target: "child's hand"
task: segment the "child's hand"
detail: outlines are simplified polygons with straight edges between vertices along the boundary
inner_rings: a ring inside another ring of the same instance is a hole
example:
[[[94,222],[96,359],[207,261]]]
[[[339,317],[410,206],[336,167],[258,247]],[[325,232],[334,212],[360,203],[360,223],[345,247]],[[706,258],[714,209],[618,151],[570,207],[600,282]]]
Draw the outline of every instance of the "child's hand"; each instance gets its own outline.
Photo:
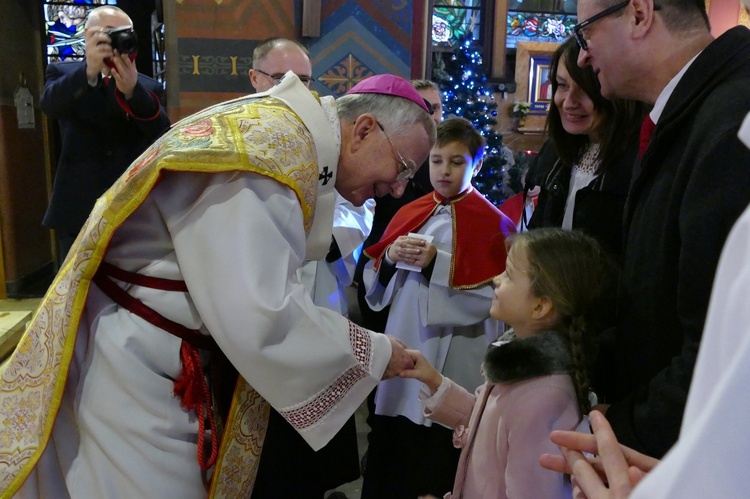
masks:
[[[406,369],[400,372],[399,376],[403,378],[409,378],[416,379],[424,383],[429,389],[432,395],[436,392],[442,382],[443,378],[440,372],[435,369],[425,358],[421,351],[410,349],[405,350],[411,357],[415,366],[411,369]]]
[[[407,264],[423,268],[429,264],[437,253],[436,247],[422,239],[406,236],[399,236],[388,249],[388,256],[392,261],[397,262],[401,261]]]
[[[426,242],[422,241],[424,244],[421,250],[418,254],[414,261],[413,265],[418,267],[423,268],[427,267],[435,257],[437,253],[437,248],[431,243]]]

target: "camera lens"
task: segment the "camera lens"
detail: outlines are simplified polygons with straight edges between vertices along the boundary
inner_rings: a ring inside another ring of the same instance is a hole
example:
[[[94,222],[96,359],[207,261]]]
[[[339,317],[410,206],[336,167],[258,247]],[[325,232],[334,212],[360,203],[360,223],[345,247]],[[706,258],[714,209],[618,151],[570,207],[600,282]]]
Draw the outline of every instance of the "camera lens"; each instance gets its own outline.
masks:
[[[129,27],[121,28],[115,29],[109,32],[112,48],[123,54],[129,54],[136,53],[138,49],[138,43],[136,33]]]

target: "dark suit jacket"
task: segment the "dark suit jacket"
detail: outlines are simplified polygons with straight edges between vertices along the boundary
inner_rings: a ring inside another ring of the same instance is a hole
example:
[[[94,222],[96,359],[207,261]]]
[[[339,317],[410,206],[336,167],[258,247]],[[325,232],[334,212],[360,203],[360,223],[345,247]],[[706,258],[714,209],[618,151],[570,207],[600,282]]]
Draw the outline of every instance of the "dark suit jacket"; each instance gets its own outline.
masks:
[[[625,209],[625,253],[617,333],[609,350],[601,353],[609,375],[605,394],[613,404],[606,413],[621,443],[656,456],[662,456],[677,439],[703,329],[714,276],[722,247],[731,228],[750,201],[750,152],[737,138],[738,129],[750,109],[750,33],[746,27],[734,27],[712,42],[692,63],[669,98],[640,164],[635,170]]]
[[[157,81],[140,74],[132,98],[123,105],[117,102],[114,78],[108,84],[100,77],[97,87],[91,87],[87,82],[85,61],[49,65],[46,74],[46,83],[41,99],[41,108],[48,117],[58,120],[61,134],[61,150],[51,200],[42,224],[68,235],[76,235],[83,225],[96,201],[149,145],[170,127],[170,122],[160,101],[163,89]],[[125,103],[124,97],[120,93],[120,102]]]

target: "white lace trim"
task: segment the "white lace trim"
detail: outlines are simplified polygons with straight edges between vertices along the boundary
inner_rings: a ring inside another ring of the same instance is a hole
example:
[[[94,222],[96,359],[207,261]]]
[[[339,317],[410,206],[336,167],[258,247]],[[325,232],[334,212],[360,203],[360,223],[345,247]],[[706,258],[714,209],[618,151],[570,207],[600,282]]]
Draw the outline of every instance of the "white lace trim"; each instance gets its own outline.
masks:
[[[600,164],[599,154],[600,148],[599,143],[592,143],[580,158],[578,162],[573,165],[573,169],[579,172],[591,175],[595,174]]]

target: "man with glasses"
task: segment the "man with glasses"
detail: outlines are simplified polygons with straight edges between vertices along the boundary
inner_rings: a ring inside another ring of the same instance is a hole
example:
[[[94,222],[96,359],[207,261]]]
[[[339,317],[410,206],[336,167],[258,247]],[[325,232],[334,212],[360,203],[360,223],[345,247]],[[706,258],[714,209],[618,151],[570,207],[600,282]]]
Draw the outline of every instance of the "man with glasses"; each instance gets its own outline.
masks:
[[[257,92],[263,92],[269,89],[280,81],[287,71],[292,71],[308,89],[313,81],[311,65],[307,48],[295,40],[277,37],[273,37],[260,42],[253,51],[252,69],[248,71],[251,83]]]
[[[595,389],[605,403],[601,406],[621,443],[659,458],[676,442],[703,328],[711,287],[721,249],[730,228],[750,201],[750,153],[736,138],[741,122],[750,109],[750,30],[736,26],[715,39],[711,34],[703,1],[678,0],[578,0],[578,17],[582,20],[573,30],[580,47],[579,66],[591,65],[597,75],[604,97],[640,100],[653,106],[643,129],[641,157],[635,168],[625,212],[625,257],[616,328],[603,338]]]
[[[433,190],[429,177],[429,168],[428,161],[425,162],[408,184],[402,197],[396,198],[388,195],[377,199],[374,214],[372,229],[362,248],[367,248],[379,241],[388,224],[399,209],[409,203]],[[383,333],[388,315],[388,308],[380,311],[375,311],[370,308],[365,297],[366,293],[365,288],[362,284],[362,273],[368,258],[361,258],[358,263],[355,278],[357,285],[357,298],[360,315],[360,326]],[[437,85],[429,80],[420,79],[411,81],[414,87],[429,105],[433,121],[438,124],[442,121],[443,117],[442,95]]]
[[[151,497],[185,499],[212,497],[250,497],[261,453],[275,444],[264,439],[270,405],[276,408],[314,450],[320,449],[339,431],[378,382],[414,365],[402,345],[394,339],[359,327],[333,311],[315,306],[295,273],[306,259],[321,259],[330,247],[335,189],[357,207],[377,194],[402,195],[406,184],[394,146],[406,162],[422,163],[435,140],[435,127],[424,102],[408,81],[393,75],[371,76],[366,87],[338,99],[315,96],[290,72],[267,96],[248,95],[208,108],[176,124],[138,158],[99,201],[11,359],[1,368],[0,419],[4,422],[0,454],[17,456],[0,467],[0,488],[8,497]],[[393,145],[385,138],[379,123],[389,131]]]

